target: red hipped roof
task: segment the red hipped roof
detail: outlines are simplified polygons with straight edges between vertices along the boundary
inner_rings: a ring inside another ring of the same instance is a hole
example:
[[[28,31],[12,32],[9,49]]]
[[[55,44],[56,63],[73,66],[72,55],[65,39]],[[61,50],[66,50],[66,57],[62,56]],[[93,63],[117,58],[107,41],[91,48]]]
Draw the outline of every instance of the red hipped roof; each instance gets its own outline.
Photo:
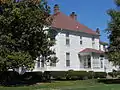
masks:
[[[96,32],[81,24],[75,20],[73,19],[69,16],[67,16],[61,12],[57,12],[59,13],[53,15],[53,18],[52,27],[63,29],[75,31],[78,31],[90,34],[94,35],[98,35]]]
[[[79,53],[89,53],[90,52],[97,53],[101,54],[104,53],[103,51],[94,49],[88,48],[87,48],[83,50]]]

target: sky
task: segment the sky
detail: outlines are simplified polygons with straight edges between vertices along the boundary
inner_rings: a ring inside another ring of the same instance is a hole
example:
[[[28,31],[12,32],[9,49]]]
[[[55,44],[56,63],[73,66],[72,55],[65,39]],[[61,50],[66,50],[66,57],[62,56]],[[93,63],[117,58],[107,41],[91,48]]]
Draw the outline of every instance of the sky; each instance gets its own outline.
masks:
[[[109,42],[108,35],[105,31],[105,30],[107,27],[108,23],[110,20],[110,18],[108,14],[107,13],[108,10],[111,9],[115,9],[116,7],[114,1],[115,0],[48,0],[48,3],[51,8],[51,11],[53,11],[53,8],[55,4],[58,4],[60,8],[60,11],[66,14],[66,15],[70,15],[71,12],[75,12],[77,15],[77,19],[80,23],[85,25],[93,30],[96,30],[96,28],[99,28],[101,33],[101,41],[108,42]]]

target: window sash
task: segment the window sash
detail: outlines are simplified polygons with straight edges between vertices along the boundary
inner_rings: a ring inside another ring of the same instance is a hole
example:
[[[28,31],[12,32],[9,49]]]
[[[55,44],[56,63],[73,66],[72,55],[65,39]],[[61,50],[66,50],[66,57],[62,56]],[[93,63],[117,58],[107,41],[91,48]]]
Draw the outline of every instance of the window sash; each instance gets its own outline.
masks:
[[[66,45],[70,45],[70,40],[68,39],[66,39]]]
[[[37,68],[41,67],[40,66],[40,61],[38,59],[37,64]]]
[[[82,45],[82,39],[80,42],[80,45]]]
[[[70,65],[70,60],[66,60],[66,66],[69,67]]]
[[[70,60],[70,53],[66,53],[66,60]]]
[[[66,33],[66,37],[69,37],[69,33]]]
[[[70,66],[70,53],[66,53],[66,65],[67,67]]]

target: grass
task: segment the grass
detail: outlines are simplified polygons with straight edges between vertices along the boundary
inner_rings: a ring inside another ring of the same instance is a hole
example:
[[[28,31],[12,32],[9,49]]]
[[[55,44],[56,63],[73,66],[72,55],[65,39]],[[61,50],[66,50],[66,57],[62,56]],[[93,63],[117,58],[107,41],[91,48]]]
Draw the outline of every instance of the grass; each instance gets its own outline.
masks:
[[[9,89],[14,90],[120,90],[120,85],[118,84],[107,84],[97,83],[96,80],[86,80],[82,81],[78,80],[80,81],[57,81],[50,83],[42,83],[34,85],[28,86],[11,87],[2,87],[1,85],[0,90],[11,90]]]

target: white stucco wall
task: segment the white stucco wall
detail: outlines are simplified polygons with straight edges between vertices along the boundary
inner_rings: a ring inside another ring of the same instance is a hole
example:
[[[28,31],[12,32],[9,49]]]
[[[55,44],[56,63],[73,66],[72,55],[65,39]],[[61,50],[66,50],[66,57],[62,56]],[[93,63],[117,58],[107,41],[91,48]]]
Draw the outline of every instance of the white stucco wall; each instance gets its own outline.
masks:
[[[95,36],[84,33],[78,32],[74,32],[66,30],[64,30],[60,29],[62,30],[57,30],[58,33],[57,34],[55,38],[56,40],[56,44],[51,48],[55,49],[56,55],[57,56],[59,61],[56,64],[56,66],[49,66],[49,65],[44,67],[44,68],[39,67],[38,69],[35,65],[35,69],[32,71],[63,71],[72,70],[70,69],[75,70],[82,70],[91,71],[102,72],[100,71],[104,72],[105,71],[104,67],[102,68],[93,68],[94,66],[91,67],[91,69],[87,69],[81,68],[81,65],[80,60],[78,56],[78,53],[84,49],[87,48],[91,48],[99,50],[99,46],[100,42],[99,44],[100,40],[99,42],[99,36]],[[66,53],[70,53],[70,67],[67,67],[66,64]],[[67,44],[66,46],[66,33],[68,33],[69,31],[69,37],[70,43],[69,47]],[[109,65],[106,65],[108,69],[105,70],[109,70],[107,72],[111,71],[111,69],[112,65],[108,64]],[[94,40],[95,44],[93,47],[92,43],[93,42],[92,40],[93,36],[95,38]],[[103,64],[107,64],[104,62],[109,62],[108,59],[106,61],[104,58],[103,63]],[[82,38],[82,42],[83,42],[81,46],[80,41],[80,35]],[[102,44],[101,46],[101,50],[104,51]],[[100,61],[100,59],[96,60],[99,63],[100,63]],[[92,60],[92,64],[93,62],[94,60]],[[93,59],[93,57],[90,58]],[[101,64],[98,65],[100,66]]]

